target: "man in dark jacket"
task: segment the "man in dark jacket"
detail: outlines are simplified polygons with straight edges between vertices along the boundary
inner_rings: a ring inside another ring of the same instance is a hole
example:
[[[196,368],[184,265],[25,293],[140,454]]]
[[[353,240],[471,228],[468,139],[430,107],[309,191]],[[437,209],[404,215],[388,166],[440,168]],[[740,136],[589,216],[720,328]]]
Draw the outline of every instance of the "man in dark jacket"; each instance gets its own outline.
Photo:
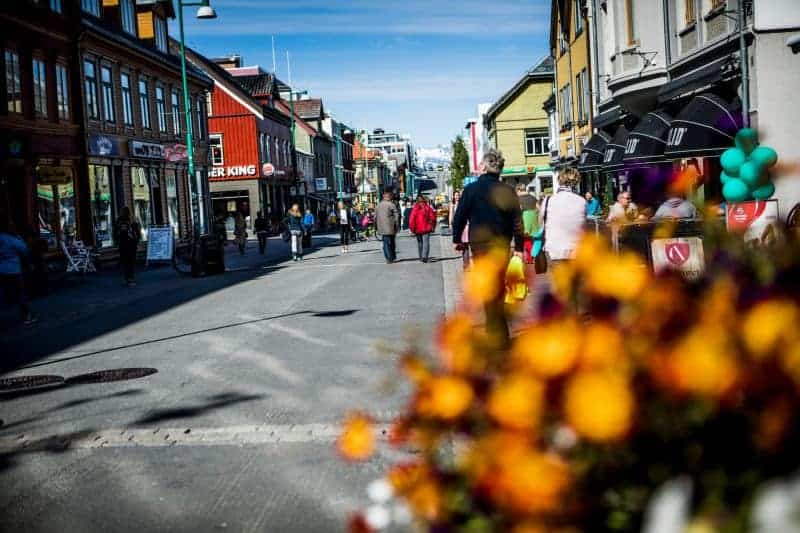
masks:
[[[379,204],[376,210],[376,225],[377,231],[382,237],[384,255],[387,263],[392,263],[397,260],[396,249],[396,235],[400,226],[400,216],[399,211],[396,205],[393,201],[393,194],[391,191],[383,192],[383,199]]]
[[[469,246],[473,256],[477,260],[491,251],[493,247],[499,247],[504,251],[509,249],[512,238],[514,242],[515,255],[522,257],[524,248],[524,236],[522,218],[519,200],[513,187],[500,181],[499,177],[504,166],[503,155],[498,151],[491,149],[485,153],[481,164],[485,173],[474,183],[466,187],[463,192],[453,219],[453,241],[457,250],[463,250],[462,235],[465,228],[469,223]],[[508,345],[510,336],[504,308],[504,279],[498,285],[498,293],[485,304],[486,323],[487,331],[494,336],[499,344],[504,347]],[[504,276],[505,268],[497,274]]]

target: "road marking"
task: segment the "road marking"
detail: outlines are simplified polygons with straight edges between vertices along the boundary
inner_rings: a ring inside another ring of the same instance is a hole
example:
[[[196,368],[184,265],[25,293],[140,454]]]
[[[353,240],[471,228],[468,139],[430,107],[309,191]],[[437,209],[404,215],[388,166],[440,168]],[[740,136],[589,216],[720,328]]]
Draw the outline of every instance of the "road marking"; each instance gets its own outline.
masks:
[[[79,449],[190,446],[245,446],[275,444],[333,443],[341,433],[341,426],[337,424],[312,423],[310,424],[282,424],[251,426],[236,426],[216,428],[125,428],[73,433],[64,435],[32,434],[21,434],[13,436],[0,437],[0,455],[46,451]],[[376,434],[379,440],[388,440],[390,424],[376,424]]]

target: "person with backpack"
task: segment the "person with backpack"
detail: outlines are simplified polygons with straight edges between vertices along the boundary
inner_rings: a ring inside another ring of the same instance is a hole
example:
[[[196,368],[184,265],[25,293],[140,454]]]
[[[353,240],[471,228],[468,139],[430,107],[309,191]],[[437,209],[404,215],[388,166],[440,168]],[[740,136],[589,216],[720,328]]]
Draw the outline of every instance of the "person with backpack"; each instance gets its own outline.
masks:
[[[419,194],[409,217],[409,230],[416,236],[418,247],[419,258],[421,262],[425,263],[429,262],[430,250],[430,235],[435,230],[436,224],[436,214],[424,195]]]
[[[142,233],[141,225],[131,214],[130,208],[126,206],[120,210],[120,214],[115,224],[114,230],[116,241],[118,245],[124,281],[130,287],[135,286],[135,264],[138,251],[138,245],[141,239]]]
[[[263,211],[259,211],[254,222],[254,230],[258,239],[259,251],[261,255],[264,255],[268,238],[269,226],[268,222],[264,216]]]
[[[517,189],[517,194],[519,199],[521,212],[522,212],[523,230],[525,240],[524,245],[524,259],[525,263],[529,264],[533,263],[532,251],[533,245],[533,238],[538,230],[538,208],[536,198],[528,192],[525,184],[518,184]]]

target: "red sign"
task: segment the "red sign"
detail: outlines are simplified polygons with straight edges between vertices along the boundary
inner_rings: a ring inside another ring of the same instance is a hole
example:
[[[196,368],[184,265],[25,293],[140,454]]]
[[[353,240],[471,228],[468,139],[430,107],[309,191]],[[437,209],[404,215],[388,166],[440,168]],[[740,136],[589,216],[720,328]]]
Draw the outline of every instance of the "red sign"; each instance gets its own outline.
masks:
[[[767,207],[767,201],[753,201],[749,202],[730,204],[727,210],[727,226],[730,231],[740,231],[745,230],[752,225],[752,223],[763,215]]]
[[[265,163],[262,168],[262,174],[265,176],[273,176],[275,173],[275,168],[273,164],[269,163]]]
[[[179,162],[188,160],[188,150],[186,145],[182,144],[174,144],[170,145],[165,145],[165,159],[170,162]]]
[[[689,244],[686,242],[671,242],[666,244],[665,249],[665,254],[670,263],[676,266],[681,266],[690,258],[691,250]]]

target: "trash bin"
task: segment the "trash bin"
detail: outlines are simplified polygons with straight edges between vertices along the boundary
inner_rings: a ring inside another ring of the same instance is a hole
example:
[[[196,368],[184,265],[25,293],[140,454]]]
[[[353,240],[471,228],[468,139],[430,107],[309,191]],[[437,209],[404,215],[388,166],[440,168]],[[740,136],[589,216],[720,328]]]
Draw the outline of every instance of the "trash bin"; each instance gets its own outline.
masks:
[[[196,277],[203,275],[221,274],[225,272],[225,257],[223,244],[219,239],[212,235],[200,235],[194,252],[192,266],[192,275]]]

